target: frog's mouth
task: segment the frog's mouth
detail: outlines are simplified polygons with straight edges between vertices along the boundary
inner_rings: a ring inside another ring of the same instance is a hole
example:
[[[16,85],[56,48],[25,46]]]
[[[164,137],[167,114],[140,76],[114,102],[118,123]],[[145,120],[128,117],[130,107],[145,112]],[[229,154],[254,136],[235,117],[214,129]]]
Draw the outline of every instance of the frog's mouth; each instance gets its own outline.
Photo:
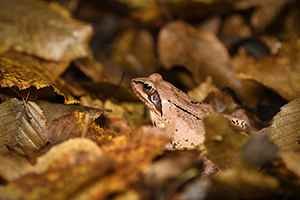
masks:
[[[149,110],[153,111],[159,115],[161,116],[163,115],[162,110],[160,95],[158,93],[155,89],[153,89],[149,91],[144,91],[143,88],[144,81],[132,80],[130,84],[134,93],[138,96],[138,97],[145,105]]]

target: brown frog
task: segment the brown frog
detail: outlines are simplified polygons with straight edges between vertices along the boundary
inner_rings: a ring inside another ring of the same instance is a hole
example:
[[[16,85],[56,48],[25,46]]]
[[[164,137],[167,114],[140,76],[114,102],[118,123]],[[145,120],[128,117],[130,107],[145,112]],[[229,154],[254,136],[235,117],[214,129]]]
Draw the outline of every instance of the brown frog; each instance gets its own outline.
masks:
[[[145,104],[149,111],[151,120],[154,126],[163,128],[164,127],[171,123],[175,123],[175,128],[173,134],[173,140],[169,143],[165,145],[165,149],[189,149],[200,148],[203,144],[205,140],[205,130],[203,120],[204,117],[208,115],[216,112],[211,105],[205,104],[191,98],[185,93],[168,82],[163,80],[162,75],[155,73],[146,78],[136,78],[131,80],[131,86],[134,92],[141,100]],[[235,126],[246,133],[250,126],[243,120],[228,115],[223,115]]]

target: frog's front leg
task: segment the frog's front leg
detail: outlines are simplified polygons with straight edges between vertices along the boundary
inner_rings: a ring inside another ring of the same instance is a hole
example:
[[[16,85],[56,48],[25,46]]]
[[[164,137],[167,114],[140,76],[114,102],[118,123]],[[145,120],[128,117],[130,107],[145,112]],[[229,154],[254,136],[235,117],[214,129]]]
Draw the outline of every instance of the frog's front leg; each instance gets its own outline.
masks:
[[[251,127],[251,126],[247,121],[234,117],[230,115],[223,115],[224,117],[228,119],[232,126],[236,129],[243,132],[250,133]]]

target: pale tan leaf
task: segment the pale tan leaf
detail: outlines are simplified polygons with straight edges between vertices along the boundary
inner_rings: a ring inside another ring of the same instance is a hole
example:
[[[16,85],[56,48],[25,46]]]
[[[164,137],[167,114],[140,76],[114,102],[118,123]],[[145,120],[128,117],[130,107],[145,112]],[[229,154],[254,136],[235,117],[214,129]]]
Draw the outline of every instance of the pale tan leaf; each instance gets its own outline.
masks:
[[[44,146],[47,142],[43,134],[46,124],[46,119],[43,112],[37,104],[29,100],[26,105],[27,106],[28,114],[25,108],[23,101],[13,98],[1,104],[0,107],[1,112],[0,115],[0,134],[0,151],[1,155],[6,155],[12,152],[6,148],[5,144],[6,145],[12,145],[19,144],[22,146],[32,147],[33,148],[38,149]],[[15,147],[14,151],[18,150]]]
[[[88,43],[93,31],[91,25],[71,18],[67,12],[57,4],[54,5],[46,3],[42,1],[26,0],[0,0],[0,26],[1,40],[7,45],[13,47],[16,51],[24,52],[49,60],[61,61],[62,60],[68,61],[76,58],[88,56],[89,52]]]
[[[273,122],[269,128],[270,132],[269,137],[279,148],[281,150],[295,151],[299,151],[300,149],[299,139],[300,139],[300,100],[298,97],[297,99],[296,99],[281,107],[281,111],[273,118]]]

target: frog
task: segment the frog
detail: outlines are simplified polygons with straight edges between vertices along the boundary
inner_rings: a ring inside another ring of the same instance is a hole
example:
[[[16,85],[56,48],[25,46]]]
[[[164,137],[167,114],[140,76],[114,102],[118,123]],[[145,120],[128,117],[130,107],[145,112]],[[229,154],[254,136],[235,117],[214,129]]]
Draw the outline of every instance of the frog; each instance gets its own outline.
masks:
[[[131,80],[130,84],[133,91],[136,95],[144,104],[147,108],[150,114],[150,118],[153,125],[159,128],[164,128],[170,124],[173,123],[175,127],[173,133],[173,139],[163,147],[168,150],[179,150],[198,149],[202,149],[205,141],[205,128],[203,120],[206,116],[216,113],[218,113],[212,106],[201,102],[191,98],[187,94],[170,83],[164,80],[162,76],[158,73],[153,73],[147,78],[145,77],[135,78]],[[248,133],[251,127],[247,121],[228,115],[223,115],[233,126],[240,131]]]

